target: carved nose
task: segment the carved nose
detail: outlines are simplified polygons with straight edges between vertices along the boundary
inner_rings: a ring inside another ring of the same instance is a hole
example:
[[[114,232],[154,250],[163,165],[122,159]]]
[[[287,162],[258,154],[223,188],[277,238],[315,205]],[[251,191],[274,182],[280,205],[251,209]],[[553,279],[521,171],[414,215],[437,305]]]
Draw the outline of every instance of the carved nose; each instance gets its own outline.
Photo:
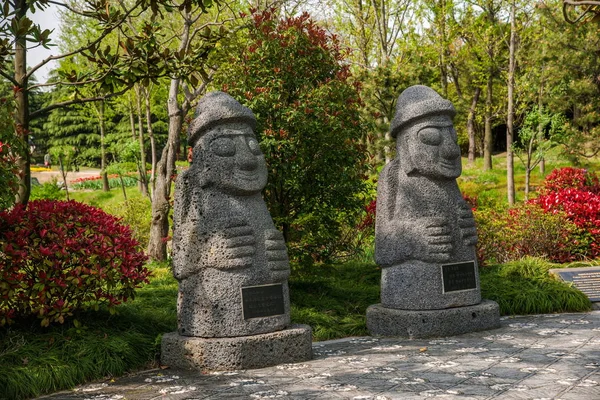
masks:
[[[445,142],[442,147],[441,152],[442,157],[449,160],[455,159],[459,157],[460,157],[460,149],[458,145],[452,141],[445,141]]]
[[[251,153],[246,143],[245,143],[237,148],[240,148],[238,165],[240,169],[247,171],[251,171],[257,168],[258,162],[255,155]]]

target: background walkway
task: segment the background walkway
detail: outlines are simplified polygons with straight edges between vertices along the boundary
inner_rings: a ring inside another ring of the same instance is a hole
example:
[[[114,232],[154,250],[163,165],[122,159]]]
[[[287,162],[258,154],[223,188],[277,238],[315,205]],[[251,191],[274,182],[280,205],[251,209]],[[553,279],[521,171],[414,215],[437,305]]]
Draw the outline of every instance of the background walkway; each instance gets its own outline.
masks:
[[[411,399],[551,399],[600,400],[600,311],[580,314],[559,314],[503,318],[501,329],[440,339],[414,341],[365,337],[313,343],[314,359],[304,363],[283,365],[255,370],[200,374],[166,369],[147,371],[115,380],[85,385],[74,390],[43,397],[47,399],[133,400],[162,399],[358,399],[362,400]]]

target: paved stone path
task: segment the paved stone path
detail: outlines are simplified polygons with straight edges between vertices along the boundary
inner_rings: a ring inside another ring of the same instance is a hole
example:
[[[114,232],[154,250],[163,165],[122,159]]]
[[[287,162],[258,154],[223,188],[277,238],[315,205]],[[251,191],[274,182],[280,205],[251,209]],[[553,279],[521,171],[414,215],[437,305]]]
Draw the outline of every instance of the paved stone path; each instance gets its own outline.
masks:
[[[46,399],[127,400],[178,399],[343,399],[370,400],[439,398],[444,399],[529,399],[600,400],[600,310],[588,313],[543,315],[503,318],[500,329],[445,338],[414,341],[384,338],[364,337],[314,343],[314,360],[302,363],[282,365],[254,370],[200,374],[168,369],[146,371],[115,380],[84,385],[73,390],[42,397]]]

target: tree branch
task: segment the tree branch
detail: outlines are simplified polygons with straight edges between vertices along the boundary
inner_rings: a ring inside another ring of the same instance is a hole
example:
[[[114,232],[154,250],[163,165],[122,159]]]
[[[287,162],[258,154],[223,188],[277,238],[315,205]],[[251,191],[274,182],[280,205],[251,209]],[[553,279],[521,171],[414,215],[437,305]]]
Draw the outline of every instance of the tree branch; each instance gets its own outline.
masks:
[[[57,103],[48,106],[35,111],[30,114],[30,118],[33,119],[43,114],[52,110],[70,105],[77,104],[87,103],[88,102],[103,101],[113,97],[119,96],[123,94],[129,90],[134,85],[127,85],[125,88],[118,92],[110,93],[104,96],[100,96],[87,98],[75,99]]]
[[[119,27],[125,22],[130,14],[142,3],[138,0],[132,7],[129,11],[126,12],[120,21],[113,26],[104,30],[104,31],[97,39],[90,43],[86,46],[73,51],[55,56],[50,56],[45,59],[30,69],[26,76],[26,80],[32,75],[40,68],[49,62],[53,60],[57,60],[72,56],[83,52],[91,48],[99,43],[107,36],[113,31]]]
[[[14,78],[14,77],[6,73],[4,69],[0,69],[0,75],[10,81],[14,86],[18,86],[19,85],[17,81]]]

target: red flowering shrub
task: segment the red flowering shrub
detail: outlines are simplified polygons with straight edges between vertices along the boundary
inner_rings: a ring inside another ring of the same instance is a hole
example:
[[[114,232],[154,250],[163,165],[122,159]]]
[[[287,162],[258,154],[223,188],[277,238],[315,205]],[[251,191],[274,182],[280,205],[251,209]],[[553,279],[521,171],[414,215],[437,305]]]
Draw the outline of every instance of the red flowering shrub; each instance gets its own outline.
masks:
[[[585,187],[581,189],[570,188],[544,194],[530,202],[540,206],[545,212],[555,214],[561,212],[565,213],[568,220],[585,232],[585,240],[589,241],[589,248],[587,256],[590,258],[596,258],[600,257],[600,193],[587,190]]]
[[[133,238],[129,227],[121,224],[118,219],[96,208],[73,201],[65,202],[61,201],[39,200],[30,202],[27,208],[18,205],[10,211],[0,211],[0,325],[11,323],[13,319],[35,316],[41,320],[41,325],[46,326],[53,322],[63,323],[65,319],[78,310],[97,309],[100,304],[107,304],[109,308],[134,297],[136,288],[143,283],[147,283],[149,272],[144,266],[147,258],[139,248],[138,242]]]
[[[600,192],[600,183],[596,174],[588,170],[579,168],[566,167],[564,168],[554,169],[545,179],[544,185],[542,189],[542,193],[545,194],[571,188],[578,189],[584,189],[596,193]]]
[[[502,263],[520,259],[526,256],[542,257],[554,262],[561,263],[584,259],[587,254],[589,243],[586,232],[569,220],[564,212],[548,213],[536,204],[524,204],[507,211],[500,212],[492,210],[478,210],[473,213],[477,224],[478,238],[477,250],[478,258],[482,264],[491,263]]]

